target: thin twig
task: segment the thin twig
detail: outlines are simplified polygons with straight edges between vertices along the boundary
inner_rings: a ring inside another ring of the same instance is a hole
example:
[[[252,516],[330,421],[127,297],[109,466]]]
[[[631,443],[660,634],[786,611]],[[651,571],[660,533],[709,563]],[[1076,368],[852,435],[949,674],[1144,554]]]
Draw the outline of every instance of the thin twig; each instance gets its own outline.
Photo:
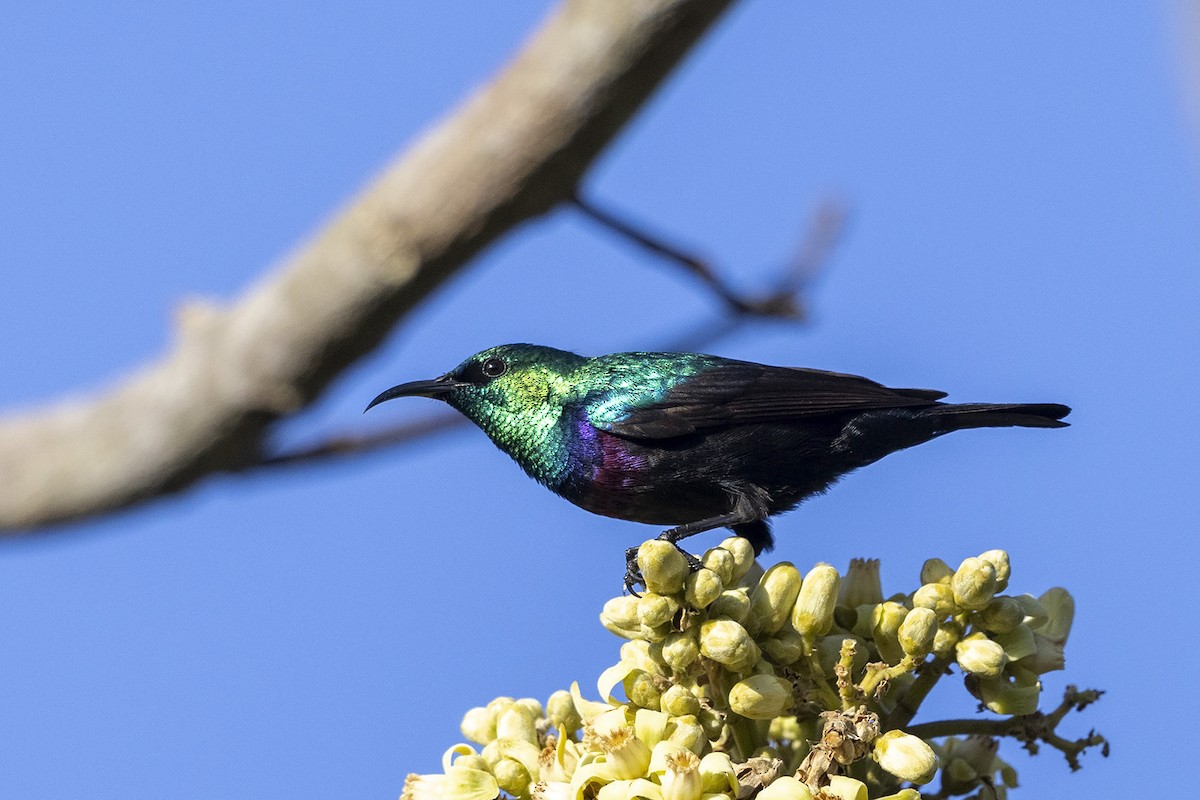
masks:
[[[963,736],[976,735],[994,737],[1011,737],[1019,740],[1032,752],[1036,752],[1038,743],[1042,742],[1063,753],[1072,771],[1080,769],[1079,756],[1088,748],[1100,746],[1102,756],[1109,755],[1109,744],[1103,736],[1093,730],[1083,739],[1069,740],[1059,735],[1055,729],[1070,710],[1081,711],[1104,694],[1096,690],[1079,690],[1070,685],[1065,690],[1063,702],[1049,714],[1037,713],[998,719],[956,719],[936,721],[905,727],[907,733],[926,739],[950,736]]]

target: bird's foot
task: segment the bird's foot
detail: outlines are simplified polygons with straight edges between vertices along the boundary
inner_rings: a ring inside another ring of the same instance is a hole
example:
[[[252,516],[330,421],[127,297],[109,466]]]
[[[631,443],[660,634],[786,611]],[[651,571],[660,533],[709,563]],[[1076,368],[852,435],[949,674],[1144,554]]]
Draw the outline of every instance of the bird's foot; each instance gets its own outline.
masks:
[[[637,562],[638,547],[631,547],[626,550],[626,569],[624,577],[624,588],[626,592],[635,597],[642,597],[635,588],[640,585],[645,588],[645,582]]]

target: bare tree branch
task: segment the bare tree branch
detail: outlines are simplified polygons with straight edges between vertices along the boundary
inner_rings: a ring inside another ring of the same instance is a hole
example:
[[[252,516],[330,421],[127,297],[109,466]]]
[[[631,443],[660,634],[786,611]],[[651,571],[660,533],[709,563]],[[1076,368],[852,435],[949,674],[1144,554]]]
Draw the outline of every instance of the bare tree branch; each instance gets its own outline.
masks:
[[[106,391],[0,420],[0,530],[28,529],[109,511],[180,489],[215,471],[236,470],[261,462],[263,435],[275,421],[306,406],[348,365],[371,350],[413,306],[504,232],[572,197],[588,166],[732,0],[565,0],[502,72],[414,145],[317,234],[226,308],[196,303],[181,309],[176,342],[169,353]]]

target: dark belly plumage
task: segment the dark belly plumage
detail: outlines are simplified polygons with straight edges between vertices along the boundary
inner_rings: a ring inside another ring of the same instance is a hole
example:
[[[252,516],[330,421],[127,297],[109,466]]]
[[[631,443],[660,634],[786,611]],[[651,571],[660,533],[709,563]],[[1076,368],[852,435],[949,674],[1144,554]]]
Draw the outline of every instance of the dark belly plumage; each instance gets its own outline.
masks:
[[[566,499],[593,513],[642,523],[674,525],[710,518],[731,511],[737,495],[748,491],[765,498],[769,514],[787,511],[808,496],[822,492],[843,474],[861,465],[834,451],[834,443],[843,429],[843,420],[830,419],[814,425],[755,424],[708,430],[666,440],[633,440],[596,430],[587,455],[557,491]]]

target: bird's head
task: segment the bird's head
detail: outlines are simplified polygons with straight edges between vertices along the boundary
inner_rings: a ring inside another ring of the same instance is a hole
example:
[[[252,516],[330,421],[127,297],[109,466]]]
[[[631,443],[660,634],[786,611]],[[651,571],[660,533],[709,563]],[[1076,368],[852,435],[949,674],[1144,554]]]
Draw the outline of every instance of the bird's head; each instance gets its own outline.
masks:
[[[571,374],[587,359],[575,354],[547,347],[527,344],[508,344],[487,349],[470,357],[448,373],[434,379],[400,384],[378,395],[366,409],[397,397],[420,396],[443,400],[461,412],[482,428],[503,448],[511,451],[515,439],[555,424],[575,387]]]

